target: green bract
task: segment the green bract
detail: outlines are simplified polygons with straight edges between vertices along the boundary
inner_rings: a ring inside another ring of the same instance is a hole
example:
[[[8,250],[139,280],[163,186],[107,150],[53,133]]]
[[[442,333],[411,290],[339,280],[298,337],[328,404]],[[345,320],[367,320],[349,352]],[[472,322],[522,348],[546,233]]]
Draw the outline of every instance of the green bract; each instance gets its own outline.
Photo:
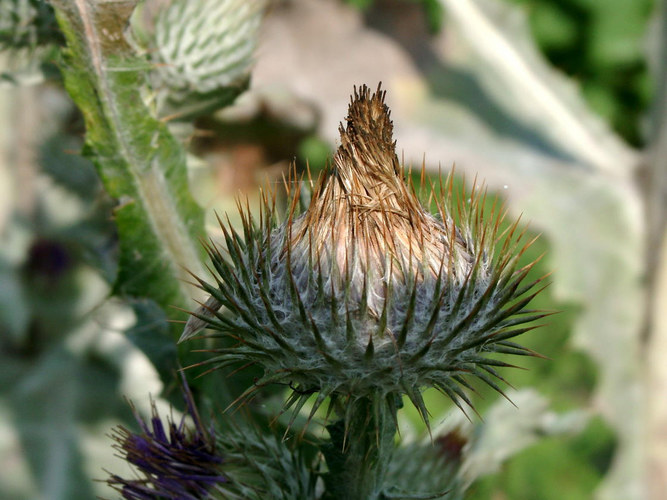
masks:
[[[262,365],[265,375],[243,395],[247,397],[260,387],[272,383],[289,384],[294,392],[285,405],[300,410],[312,393],[317,393],[311,416],[328,397],[352,411],[354,401],[371,401],[376,415],[395,415],[398,396],[407,395],[426,421],[427,413],[421,394],[424,389],[434,386],[460,405],[460,400],[471,404],[463,389],[469,386],[466,376],[476,377],[502,393],[494,379],[502,379],[495,368],[509,365],[487,355],[497,353],[532,355],[532,351],[512,342],[512,338],[535,327],[525,324],[544,316],[542,312],[525,310],[541,280],[523,284],[532,264],[518,269],[517,260],[526,247],[516,223],[504,231],[499,230],[504,214],[496,205],[485,214],[484,192],[474,188],[470,199],[455,199],[452,178],[429,192],[429,204],[438,207],[433,215],[421,204],[413,186],[405,182],[395,151],[391,122],[382,91],[372,94],[366,86],[354,94],[333,165],[316,183],[309,208],[298,209],[298,194],[293,189],[286,217],[281,221],[273,197],[265,196],[259,222],[242,208],[243,234],[224,224],[226,250],[212,244],[206,246],[214,269],[215,283],[199,282],[213,298],[194,316],[211,330],[208,335],[236,339],[234,346],[212,350],[211,364],[217,367],[250,363]],[[218,303],[224,306],[223,312],[215,311]]]

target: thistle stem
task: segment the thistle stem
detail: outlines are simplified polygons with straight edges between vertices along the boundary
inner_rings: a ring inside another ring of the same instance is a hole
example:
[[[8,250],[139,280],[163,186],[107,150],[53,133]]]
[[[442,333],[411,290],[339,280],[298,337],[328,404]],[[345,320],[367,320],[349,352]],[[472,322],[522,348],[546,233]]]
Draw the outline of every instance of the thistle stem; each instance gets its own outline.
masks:
[[[391,415],[392,410],[385,404],[374,405],[370,398],[363,398],[350,403],[351,407],[345,408],[339,413],[345,417],[327,427],[331,441],[322,447],[329,471],[325,478],[326,492],[325,499],[373,500],[382,498],[382,488],[387,470],[394,448],[394,437],[396,430],[396,415]]]

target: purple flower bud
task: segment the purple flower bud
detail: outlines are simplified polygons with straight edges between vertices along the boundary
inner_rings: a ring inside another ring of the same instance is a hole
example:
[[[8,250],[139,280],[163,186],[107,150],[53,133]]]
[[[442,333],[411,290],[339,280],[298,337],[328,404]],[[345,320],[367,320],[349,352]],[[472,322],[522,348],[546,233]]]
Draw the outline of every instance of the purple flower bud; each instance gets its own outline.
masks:
[[[138,477],[133,479],[125,479],[113,474],[106,482],[128,499],[156,499],[156,498],[193,500],[205,498],[219,485],[228,481],[222,472],[223,459],[217,450],[215,436],[212,429],[205,429],[197,412],[189,389],[185,385],[184,394],[187,407],[178,424],[167,418],[166,425],[158,414],[156,407],[152,403],[152,416],[149,422],[145,421],[132,406],[133,412],[140,428],[140,432],[134,433],[121,425],[113,431],[112,437],[116,441],[115,448],[127,462],[134,466]],[[192,419],[195,425],[191,428],[185,423],[189,415]]]

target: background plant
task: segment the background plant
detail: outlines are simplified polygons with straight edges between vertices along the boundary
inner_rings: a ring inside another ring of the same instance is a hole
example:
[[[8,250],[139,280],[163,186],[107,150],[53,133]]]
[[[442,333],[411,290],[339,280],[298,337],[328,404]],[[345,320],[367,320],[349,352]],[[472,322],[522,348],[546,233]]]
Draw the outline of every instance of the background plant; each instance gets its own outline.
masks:
[[[352,83],[384,81],[399,105],[392,107],[407,161],[419,165],[426,150],[427,167],[456,163],[460,168],[478,172],[507,196],[514,210],[524,212],[545,235],[556,271],[553,290],[567,312],[531,345],[559,360],[534,367],[512,381],[533,386],[549,396],[559,410],[582,408],[602,417],[587,424],[585,432],[571,438],[547,439],[519,456],[503,471],[471,490],[481,496],[495,488],[504,488],[511,497],[538,490],[544,498],[561,493],[566,484],[558,475],[573,472],[567,463],[577,463],[578,482],[567,495],[587,498],[596,487],[600,497],[643,498],[648,494],[643,476],[642,456],[658,456],[661,444],[656,438],[646,447],[641,421],[659,422],[662,410],[650,391],[660,391],[660,316],[651,316],[651,304],[659,304],[661,240],[664,238],[664,17],[654,16],[650,57],[642,57],[641,40],[651,7],[641,2],[599,3],[593,7],[573,2],[567,9],[556,3],[534,2],[529,11],[533,30],[548,55],[564,69],[578,77],[587,93],[587,106],[532,48],[526,27],[511,7],[498,2],[445,2],[440,34],[430,34],[421,13],[438,11],[421,3],[369,2],[362,17],[330,1],[276,3],[266,22],[266,37],[274,37],[260,49],[254,85],[259,90],[243,99],[235,117],[206,114],[198,119],[194,137],[188,120],[177,126],[170,122],[171,134],[191,139],[188,150],[207,161],[219,158],[219,144],[263,139],[265,164],[291,157],[300,148],[299,161],[326,156]],[[171,384],[177,354],[173,342],[179,327],[170,328],[159,304],[182,304],[188,300],[158,298],[171,292],[187,297],[190,291],[175,281],[155,292],[133,292],[156,283],[132,271],[127,234],[108,217],[112,204],[89,165],[70,153],[81,147],[82,122],[54,85],[4,89],[3,223],[3,418],[11,435],[2,456],[27,458],[9,461],[6,471],[7,496],[33,496],[47,490],[54,498],[90,497],[101,463],[112,469],[106,432],[117,421],[131,419],[119,393],[127,394],[140,406],[147,393]],[[144,131],[172,153],[163,165],[183,163],[179,143],[150,117],[156,101],[134,85],[145,80],[146,59],[136,59],[137,48],[126,48],[129,65],[109,66],[115,70],[100,81],[134,82],[126,95],[111,94],[111,100],[128,98],[139,115],[133,122],[148,127],[126,137],[142,137],[138,153],[129,148],[117,178],[119,185],[152,151]],[[494,471],[492,456],[506,456],[517,450],[498,436],[513,435],[514,442],[530,443],[536,434],[553,432],[544,399],[517,400],[526,421],[514,417],[494,421],[520,422],[529,432],[494,431],[490,419],[476,426],[496,454],[477,446],[476,463],[479,470]],[[32,38],[30,50],[4,52],[3,81],[36,82],[53,74],[52,50],[61,51],[62,35]],[[215,406],[224,407],[246,380],[213,376],[195,381],[195,393],[216,397]],[[308,43],[297,43],[296,56],[284,60],[273,55],[286,47],[279,35],[281,23],[310,27],[319,37],[305,35]],[[114,152],[123,133],[131,132],[98,115],[98,141]],[[588,110],[591,105],[605,116],[613,116],[616,129],[641,151],[628,148]],[[190,162],[191,185],[206,197],[207,175],[202,163]],[[392,26],[392,9],[402,8],[400,19],[414,19],[410,36]],[[150,261],[170,267],[168,245],[158,243]],[[640,125],[638,104],[654,102],[652,118]],[[267,88],[267,81],[284,81],[298,98]],[[240,165],[254,154],[251,149],[232,149]],[[137,209],[116,193],[120,213]],[[161,238],[150,230],[138,237],[140,245]],[[79,91],[99,77],[82,72]],[[572,329],[575,343],[594,363],[564,341]],[[438,397],[428,400],[435,413],[446,410]],[[172,169],[172,181],[184,180],[184,167]],[[105,299],[113,289],[126,294],[122,301]],[[329,54],[364,54],[375,56],[339,59]],[[300,46],[322,56],[310,58],[297,51]],[[155,53],[142,38],[137,42],[149,56]],[[568,66],[568,54],[577,53],[578,65]],[[184,237],[197,255],[199,247],[191,236]],[[644,385],[643,367],[648,367],[650,384]],[[3,2],[3,8],[29,3]],[[406,435],[419,432],[407,423]],[[653,73],[646,72],[645,61],[652,62]],[[116,276],[127,277],[124,290]],[[267,62],[281,61],[275,70]]]

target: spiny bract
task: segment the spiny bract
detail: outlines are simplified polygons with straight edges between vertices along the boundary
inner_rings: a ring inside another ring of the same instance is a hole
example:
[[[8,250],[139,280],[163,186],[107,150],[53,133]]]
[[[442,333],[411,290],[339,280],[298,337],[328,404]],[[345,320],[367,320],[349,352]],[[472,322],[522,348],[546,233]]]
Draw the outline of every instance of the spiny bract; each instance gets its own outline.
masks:
[[[526,247],[516,223],[504,231],[499,230],[504,214],[496,205],[485,210],[485,194],[475,187],[469,200],[454,199],[452,178],[431,189],[426,205],[438,207],[432,215],[420,201],[411,183],[406,184],[395,150],[389,113],[381,89],[373,93],[364,85],[352,97],[345,126],[340,126],[341,142],[332,165],[316,183],[309,208],[299,210],[299,194],[293,188],[286,217],[280,222],[274,197],[266,196],[258,223],[246,209],[242,209],[243,233],[225,225],[226,250],[207,244],[216,283],[198,282],[212,297],[193,317],[193,321],[206,323],[210,336],[223,336],[237,340],[234,346],[212,350],[216,355],[207,361],[217,367],[248,363],[261,365],[265,375],[243,395],[248,398],[256,389],[270,383],[287,383],[294,390],[285,407],[294,406],[294,416],[313,393],[317,393],[311,416],[326,399],[348,403],[365,398],[395,415],[397,396],[407,395],[426,421],[427,412],[420,392],[434,386],[460,405],[461,400],[471,404],[463,389],[470,386],[465,376],[475,376],[502,393],[494,379],[503,380],[494,368],[509,365],[486,355],[494,352],[533,356],[533,352],[509,340],[535,327],[524,325],[545,315],[525,309],[540,281],[522,284],[533,264],[518,269],[517,260]]]

